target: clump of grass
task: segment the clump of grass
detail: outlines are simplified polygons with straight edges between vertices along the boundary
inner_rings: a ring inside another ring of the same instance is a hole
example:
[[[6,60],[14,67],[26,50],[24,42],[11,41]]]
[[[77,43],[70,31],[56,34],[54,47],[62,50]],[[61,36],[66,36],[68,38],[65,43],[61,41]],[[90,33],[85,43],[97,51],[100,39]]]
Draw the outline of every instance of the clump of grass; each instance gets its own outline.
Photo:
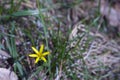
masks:
[[[86,74],[82,76],[85,80],[94,79],[96,78],[91,75],[85,62],[82,54],[85,50],[83,51],[79,50],[77,51],[78,44],[81,42],[79,41],[74,49],[67,49],[68,45],[72,43],[69,41],[69,37],[71,30],[70,28],[67,32],[62,31],[61,28],[62,21],[55,16],[53,16],[55,21],[56,21],[57,25],[53,25],[52,21],[49,20],[50,16],[44,15],[43,12],[48,12],[54,8],[54,5],[48,8],[43,3],[38,0],[36,0],[37,9],[35,10],[22,10],[18,11],[19,8],[22,0],[18,1],[18,6],[14,4],[14,0],[12,0],[10,4],[11,6],[8,12],[3,13],[3,10],[6,10],[2,7],[0,7],[0,15],[7,14],[5,15],[0,17],[0,20],[4,20],[0,22],[0,23],[8,28],[8,32],[7,35],[3,33],[0,36],[4,37],[6,41],[6,46],[3,48],[6,48],[10,54],[14,61],[12,66],[13,66],[14,69],[13,69],[18,75],[20,79],[25,80],[31,80],[35,79],[37,80],[46,79],[50,80],[59,79],[63,78],[67,76],[67,78],[75,80],[79,79],[75,72],[73,71],[72,71],[69,73],[67,68],[66,67],[73,65],[74,65],[74,60],[71,59],[71,55],[69,55],[73,52],[76,53],[80,53],[77,59],[80,59],[81,63],[82,61],[82,65],[83,73]],[[31,47],[34,46],[38,49],[41,43],[45,45],[45,51],[50,51],[50,55],[48,55],[47,60],[47,62],[45,63],[41,61],[40,60],[38,64],[34,64],[34,61],[28,57],[29,53],[32,53]],[[32,16],[35,18],[32,23],[28,23],[31,24],[35,24],[33,28],[33,25],[30,25],[29,28],[25,28],[21,26],[18,25],[21,24],[16,22],[18,21],[14,19],[18,19],[22,17],[26,17],[27,16]],[[21,48],[22,46],[22,50],[21,51],[17,51],[20,49],[17,49],[16,41],[16,37],[20,35],[16,35],[17,32],[16,31],[17,27],[20,27],[23,34],[24,35],[19,37],[25,37],[21,45],[17,45],[19,46],[18,48]],[[97,12],[96,16],[98,16],[93,20],[90,21],[90,26],[94,26],[98,25],[99,18],[99,14]],[[6,26],[4,23],[6,23],[4,21],[7,17],[9,22]],[[77,4],[76,2],[73,4],[69,4],[69,8],[70,8]],[[46,3],[48,4],[52,4],[52,0]],[[78,0],[76,1],[80,2],[83,0]],[[37,20],[38,21],[40,25],[37,24]],[[85,45],[88,46],[89,40],[88,43]],[[63,6],[68,6],[64,4]],[[12,21],[10,20],[12,17]],[[2,47],[1,43],[0,46]],[[23,52],[22,53],[22,54],[19,53]],[[14,7],[16,6],[17,8]],[[69,26],[64,26],[67,27]],[[78,66],[73,66],[76,67]]]

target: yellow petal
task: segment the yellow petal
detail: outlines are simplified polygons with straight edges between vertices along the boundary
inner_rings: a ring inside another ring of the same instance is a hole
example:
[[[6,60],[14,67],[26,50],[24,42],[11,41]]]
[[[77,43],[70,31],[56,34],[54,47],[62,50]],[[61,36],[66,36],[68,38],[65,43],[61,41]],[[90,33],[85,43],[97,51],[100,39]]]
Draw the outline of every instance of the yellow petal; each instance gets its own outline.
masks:
[[[29,54],[30,57],[38,57],[38,55],[34,54]]]
[[[45,56],[49,54],[51,53],[49,52],[45,52],[44,51],[43,56]]]
[[[40,55],[43,51],[44,47],[43,43],[40,48]]]
[[[37,54],[39,53],[38,50],[33,47],[32,46],[33,51]]]
[[[40,58],[45,62],[48,61],[43,57]]]
[[[40,58],[38,56],[35,61],[35,63],[39,63],[38,62]]]

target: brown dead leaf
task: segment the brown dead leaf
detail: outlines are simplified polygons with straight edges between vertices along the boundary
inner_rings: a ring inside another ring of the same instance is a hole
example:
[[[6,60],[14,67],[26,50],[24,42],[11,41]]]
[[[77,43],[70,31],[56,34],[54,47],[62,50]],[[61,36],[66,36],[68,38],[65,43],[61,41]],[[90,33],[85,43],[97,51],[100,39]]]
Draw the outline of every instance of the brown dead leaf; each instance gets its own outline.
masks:
[[[4,68],[0,68],[0,80],[18,80],[18,78],[16,74],[14,72]]]
[[[103,16],[105,16],[105,17],[108,21],[108,23],[112,26],[117,26],[120,32],[120,3],[114,3],[114,5],[110,5],[112,4],[108,1],[106,0],[101,0],[101,4],[100,11]]]

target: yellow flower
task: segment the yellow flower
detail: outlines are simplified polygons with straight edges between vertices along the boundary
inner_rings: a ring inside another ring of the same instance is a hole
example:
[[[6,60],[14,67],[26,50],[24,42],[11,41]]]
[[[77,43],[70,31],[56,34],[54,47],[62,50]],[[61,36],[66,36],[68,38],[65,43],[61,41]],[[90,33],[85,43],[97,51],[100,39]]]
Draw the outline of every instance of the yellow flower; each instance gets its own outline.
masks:
[[[37,54],[32,54],[28,55],[31,57],[35,57],[36,58],[35,63],[38,63],[39,60],[43,60],[45,63],[47,60],[45,58],[46,55],[50,54],[50,52],[44,52],[43,54],[44,45],[42,44],[39,51],[33,47],[32,46],[33,51]]]

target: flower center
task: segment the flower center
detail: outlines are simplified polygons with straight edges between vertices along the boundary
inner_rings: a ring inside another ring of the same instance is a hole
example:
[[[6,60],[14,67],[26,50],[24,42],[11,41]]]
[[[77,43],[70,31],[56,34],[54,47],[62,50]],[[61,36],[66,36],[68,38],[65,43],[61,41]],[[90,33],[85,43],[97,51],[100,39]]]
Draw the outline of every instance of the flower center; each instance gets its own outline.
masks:
[[[40,57],[42,57],[42,54],[40,53],[37,55]]]

